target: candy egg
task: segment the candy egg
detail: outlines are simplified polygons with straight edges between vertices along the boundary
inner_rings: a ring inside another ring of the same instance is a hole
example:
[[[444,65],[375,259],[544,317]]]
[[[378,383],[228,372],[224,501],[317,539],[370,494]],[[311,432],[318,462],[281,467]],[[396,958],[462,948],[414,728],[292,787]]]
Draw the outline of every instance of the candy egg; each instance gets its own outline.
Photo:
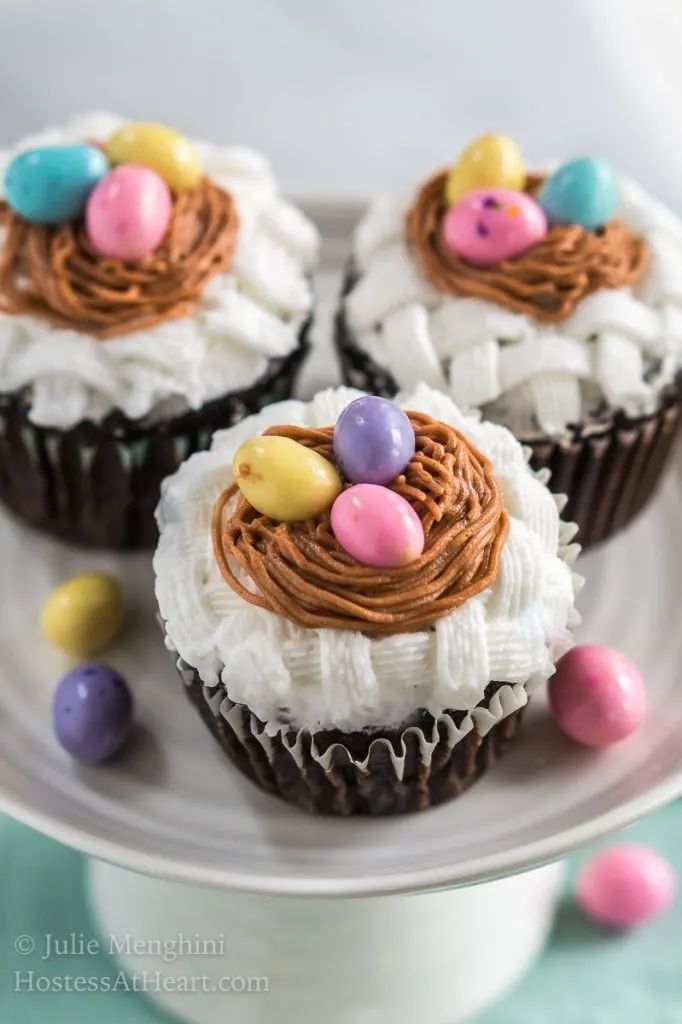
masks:
[[[59,683],[53,699],[53,728],[59,742],[74,758],[88,762],[98,763],[106,760],[118,752],[130,733],[133,719],[133,699],[126,682],[118,672],[108,666],[95,664],[85,664],[72,669]]]
[[[548,692],[550,708],[559,727],[574,740],[586,746],[603,747],[618,742],[633,733],[643,722],[646,712],[646,690],[641,676],[635,665],[620,652],[601,645],[583,645],[574,647],[559,660],[555,674],[549,679]]]
[[[86,230],[91,247],[102,257],[126,261],[136,261],[150,254],[162,241],[168,229],[172,210],[172,197],[167,185],[157,173],[144,167],[124,165],[111,170],[94,189],[88,200],[86,211]]]
[[[373,484],[358,484],[347,489],[335,500],[331,513],[331,524],[336,539],[348,554],[362,564],[382,568],[400,567],[408,564],[422,555],[425,539],[422,524],[415,510],[402,496],[384,487]]]
[[[533,198],[525,193],[497,188],[477,189],[462,199],[444,215],[442,229],[443,241],[447,248],[468,262],[477,265],[488,265],[517,256],[542,239],[547,231],[547,221],[543,210]]]
[[[23,220],[43,224],[58,224],[82,218],[89,194],[110,168],[107,158],[98,147],[83,144],[33,148],[14,157],[7,170],[4,184],[7,203]]]
[[[526,179],[526,170],[522,151],[514,140],[506,136],[488,133],[477,138],[462,154],[447,175],[445,186],[445,200],[448,205],[453,205],[470,192],[481,187],[498,187],[516,190],[523,190]]]
[[[600,924],[619,930],[632,928],[650,921],[670,908],[676,897],[677,883],[675,873],[670,863],[654,850],[644,845],[629,843],[614,846],[595,856],[582,868],[577,881],[577,898],[585,913]]]
[[[101,652],[114,642],[121,630],[124,616],[124,605],[121,587],[117,580],[103,573],[92,572],[78,575],[66,581],[55,589],[44,604],[41,615],[41,627],[48,641],[69,655],[86,658]]]
[[[617,176],[611,164],[605,160],[592,158],[581,158],[563,164],[545,181],[538,195],[538,199],[550,222],[556,224],[577,224],[589,230],[596,229],[603,225],[612,217],[619,200],[619,190]]]
[[[393,403],[383,398],[372,396],[363,396],[353,402],[343,410],[334,429],[333,448],[335,461],[347,479],[357,483],[388,484],[401,474],[415,454],[415,432],[410,420],[403,410]]]
[[[243,495],[252,506],[264,516],[285,522],[298,521],[315,517],[330,507],[342,489],[342,481],[334,465],[318,453],[289,438],[277,436],[258,436],[244,443],[235,454],[233,465],[235,479]]]
[[[134,164],[154,170],[175,194],[197,186],[202,178],[202,169],[194,146],[184,135],[162,125],[141,123],[130,123],[122,127],[111,135],[106,146],[107,155],[113,165]]]

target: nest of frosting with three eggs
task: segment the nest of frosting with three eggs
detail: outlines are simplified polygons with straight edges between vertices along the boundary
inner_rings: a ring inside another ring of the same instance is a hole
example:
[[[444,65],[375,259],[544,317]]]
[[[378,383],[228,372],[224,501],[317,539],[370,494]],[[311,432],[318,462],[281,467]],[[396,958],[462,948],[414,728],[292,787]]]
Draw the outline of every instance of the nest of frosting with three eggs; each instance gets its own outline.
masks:
[[[494,583],[509,523],[490,461],[454,428],[420,412],[408,412],[405,417],[414,433],[413,453],[407,465],[384,487],[355,484],[344,475],[334,504],[314,517],[285,523],[261,512],[240,493],[238,481],[224,491],[214,509],[212,529],[213,552],[224,579],[245,601],[269,610],[301,627],[355,630],[377,637],[427,628]],[[348,500],[343,521],[334,513],[341,503],[363,488],[375,488],[371,495],[380,505],[364,506],[365,513],[386,517],[369,525],[380,535],[390,535],[395,504],[406,503],[421,525],[424,541],[404,560],[399,551],[393,565],[365,564],[352,554],[358,549],[348,543],[348,531],[365,529],[362,501],[352,510]],[[263,438],[288,438],[333,464],[335,456],[334,429],[276,426],[267,431]],[[237,473],[246,471],[238,453],[234,460]],[[383,399],[369,398],[358,401],[392,405]],[[381,509],[381,491],[390,492],[385,508]]]
[[[427,280],[440,292],[486,300],[543,323],[554,324],[566,319],[585,296],[604,289],[616,289],[632,285],[642,277],[648,265],[649,246],[623,222],[613,216],[618,196],[616,176],[606,161],[588,158],[569,161],[550,176],[526,172],[522,156],[514,141],[503,136],[486,135],[475,141],[452,168],[433,175],[418,191],[406,216],[405,229],[410,248]]]
[[[39,317],[56,326],[84,332],[105,339],[149,328],[168,320],[191,315],[212,276],[228,271],[236,244],[239,221],[233,197],[203,175],[194,149],[185,137],[160,125],[125,125],[107,141],[85,142],[80,146],[46,147],[21,154],[11,164],[5,180],[6,199],[0,203],[0,222],[4,236],[0,260],[0,313]]]

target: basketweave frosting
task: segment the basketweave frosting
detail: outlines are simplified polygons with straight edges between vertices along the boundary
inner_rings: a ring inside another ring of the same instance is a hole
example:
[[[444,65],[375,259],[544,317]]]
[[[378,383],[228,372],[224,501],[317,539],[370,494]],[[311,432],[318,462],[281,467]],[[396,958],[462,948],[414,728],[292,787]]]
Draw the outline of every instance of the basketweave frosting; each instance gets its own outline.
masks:
[[[200,141],[194,144],[208,178],[233,196],[239,220],[236,247],[227,273],[217,273],[207,284],[193,314],[107,339],[51,324],[35,316],[0,314],[0,394],[30,389],[30,419],[41,426],[69,429],[85,418],[99,422],[116,408],[132,419],[157,419],[184,411],[255,383],[273,358],[286,356],[296,348],[300,330],[312,307],[311,272],[320,242],[315,226],[281,196],[269,166],[259,154],[241,147],[224,148]],[[35,146],[107,139],[125,120],[110,114],[88,114],[66,125],[22,139],[12,150],[0,153],[0,178],[13,155]]]
[[[682,366],[682,221],[632,181],[622,180],[618,217],[645,239],[650,251],[649,264],[640,281],[629,287],[600,291],[582,298],[571,315],[557,325],[544,324],[485,300],[444,294],[428,283],[406,241],[405,218],[414,196],[378,200],[369,209],[355,233],[353,255],[359,277],[346,299],[347,321],[360,346],[380,364],[390,370],[401,388],[420,380],[448,392],[461,408],[473,407],[525,437],[562,435],[570,424],[596,420],[618,409],[633,417],[652,413]]]
[[[398,400],[401,406],[449,423],[468,437],[491,461],[510,524],[494,584],[427,628],[376,638],[352,630],[303,628],[268,610],[246,602],[224,581],[211,547],[211,523],[215,502],[233,479],[232,457],[247,438],[281,423],[312,427],[333,425],[343,409],[361,393],[344,388],[322,392],[309,403],[281,402],[215,436],[211,451],[193,455],[164,486],[157,516],[161,536],[154,560],[157,598],[169,645],[184,662],[196,668],[209,694],[222,682],[231,701],[245,704],[262,720],[269,735],[292,729],[338,728],[348,730],[397,724],[422,706],[437,716],[447,709],[464,710],[481,733],[526,703],[527,695],[552,673],[555,660],[571,645],[570,630],[577,620],[573,601],[582,581],[570,569],[580,548],[571,542],[576,528],[559,520],[564,499],[554,497],[528,466],[523,449],[505,428],[464,416],[448,397],[424,385]],[[503,684],[490,708],[475,709],[491,680]]]

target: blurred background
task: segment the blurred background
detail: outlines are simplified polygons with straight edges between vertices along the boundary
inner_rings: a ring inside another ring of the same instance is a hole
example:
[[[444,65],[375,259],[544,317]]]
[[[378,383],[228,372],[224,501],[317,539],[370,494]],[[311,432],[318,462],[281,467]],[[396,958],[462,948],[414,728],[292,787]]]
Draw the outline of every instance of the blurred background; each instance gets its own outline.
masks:
[[[140,120],[157,120],[215,142],[250,144],[268,153],[286,189],[292,193],[361,195],[403,186],[455,157],[465,144],[486,129],[515,136],[532,162],[584,153],[605,155],[676,207],[682,207],[682,3],[678,0],[316,0],[38,0],[0,0],[0,144],[78,113],[103,108]]]

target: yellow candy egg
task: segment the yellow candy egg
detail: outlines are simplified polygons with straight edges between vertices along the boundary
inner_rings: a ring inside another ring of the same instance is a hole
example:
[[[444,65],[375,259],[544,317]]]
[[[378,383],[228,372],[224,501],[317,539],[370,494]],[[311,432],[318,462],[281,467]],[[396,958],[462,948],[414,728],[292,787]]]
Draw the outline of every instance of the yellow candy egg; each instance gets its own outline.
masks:
[[[234,457],[233,468],[236,482],[247,501],[262,514],[274,519],[287,522],[315,517],[330,507],[342,489],[342,481],[334,465],[316,452],[289,438],[277,436],[260,436],[250,439],[241,446]]]
[[[111,135],[106,146],[106,153],[112,165],[131,164],[145,167],[157,172],[175,194],[197,186],[202,177],[202,169],[195,148],[185,136],[178,132],[158,124],[131,123],[125,125]]]
[[[450,170],[446,178],[445,189],[445,198],[448,205],[453,205],[470,192],[480,187],[500,187],[520,191],[524,189],[526,178],[526,169],[522,151],[516,142],[510,137],[489,133],[481,136],[468,147]]]
[[[48,641],[69,655],[80,658],[88,658],[103,651],[114,642],[121,630],[124,616],[123,595],[118,581],[104,573],[93,572],[78,575],[66,581],[53,591],[44,604],[41,615],[41,627]]]

